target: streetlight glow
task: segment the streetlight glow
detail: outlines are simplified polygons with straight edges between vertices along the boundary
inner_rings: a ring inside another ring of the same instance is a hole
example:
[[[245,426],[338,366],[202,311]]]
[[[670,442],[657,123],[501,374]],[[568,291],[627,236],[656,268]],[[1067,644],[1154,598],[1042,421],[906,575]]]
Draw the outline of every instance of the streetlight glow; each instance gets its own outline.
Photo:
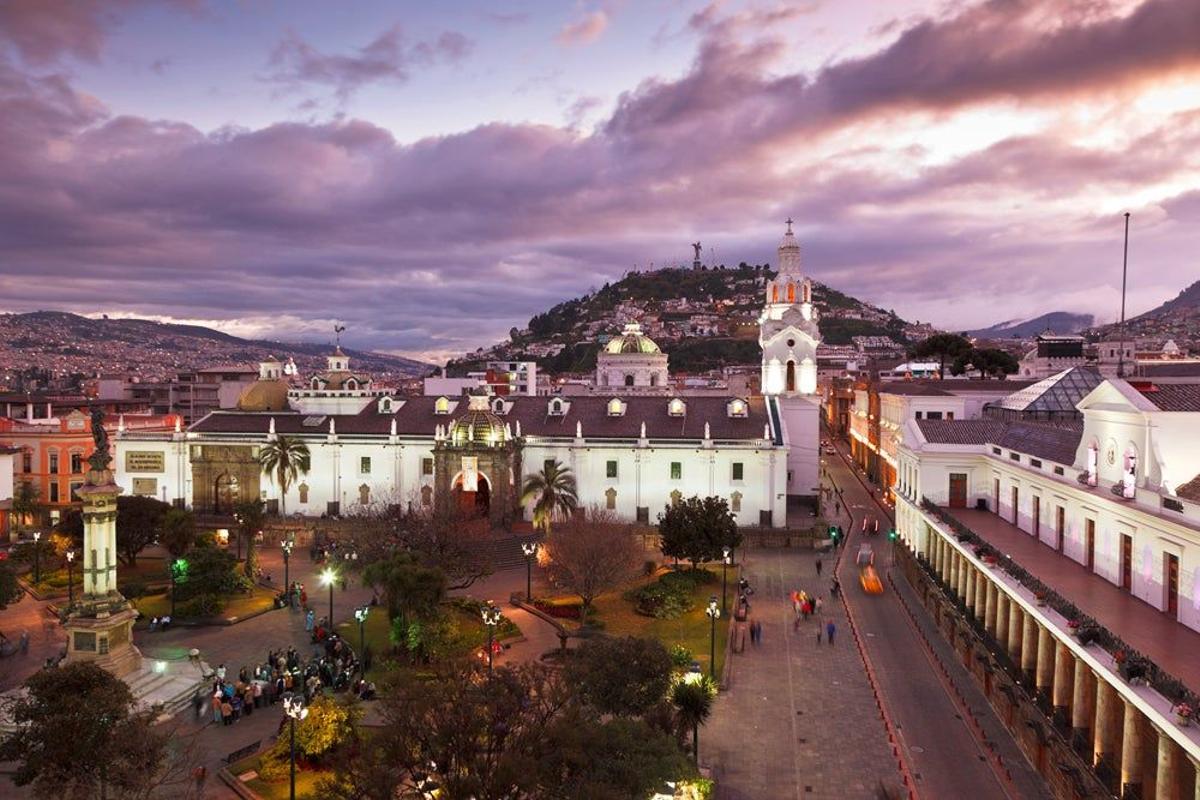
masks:
[[[295,800],[295,726],[297,721],[305,719],[310,711],[304,704],[302,695],[288,693],[283,696],[283,703],[285,714],[289,720],[290,732],[290,800]]]
[[[493,667],[493,648],[495,627],[499,624],[502,615],[500,609],[496,607],[493,601],[489,600],[481,610],[482,619],[488,631],[488,643],[487,648],[489,673]]]
[[[715,627],[717,619],[721,617],[721,610],[718,604],[716,595],[712,595],[704,612],[710,617],[711,636],[710,641],[710,677],[715,679]]]
[[[526,602],[532,602],[531,585],[531,569],[533,558],[537,553],[540,545],[535,541],[521,543],[521,548],[527,563],[527,590],[525,598]]]

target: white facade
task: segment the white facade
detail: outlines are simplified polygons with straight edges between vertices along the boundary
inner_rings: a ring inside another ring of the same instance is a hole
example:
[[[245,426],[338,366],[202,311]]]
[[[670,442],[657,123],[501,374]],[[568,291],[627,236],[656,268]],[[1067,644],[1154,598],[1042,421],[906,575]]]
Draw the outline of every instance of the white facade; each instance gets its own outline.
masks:
[[[602,393],[608,391],[618,391],[622,393],[655,394],[667,395],[670,391],[670,383],[667,354],[663,353],[655,342],[643,333],[638,323],[632,322],[625,325],[622,333],[607,343],[598,354],[593,390]]]
[[[1173,558],[1178,567],[1177,621],[1200,631],[1200,493],[1179,494],[1176,490],[1200,476],[1200,411],[1163,411],[1124,380],[1106,380],[1077,405],[1085,419],[1073,453],[1065,449],[1060,460],[1015,449],[994,441],[965,444],[930,442],[915,421],[904,429],[896,481],[897,525],[901,536],[921,548],[928,533],[919,500],[926,498],[938,505],[950,505],[952,476],[965,476],[965,496],[959,500],[972,509],[981,501],[1005,520],[1076,561],[1120,587],[1127,567],[1130,593],[1162,611],[1168,606],[1167,581]],[[1123,553],[1129,553],[1130,563],[1125,565]]]

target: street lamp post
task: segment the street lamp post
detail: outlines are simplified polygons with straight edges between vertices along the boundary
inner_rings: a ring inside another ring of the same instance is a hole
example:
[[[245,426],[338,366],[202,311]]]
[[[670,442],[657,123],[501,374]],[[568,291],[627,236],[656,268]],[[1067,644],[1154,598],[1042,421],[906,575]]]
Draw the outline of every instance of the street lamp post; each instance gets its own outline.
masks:
[[[360,674],[365,674],[365,640],[364,625],[369,613],[370,607],[367,605],[363,605],[356,608],[354,612],[354,617],[358,623],[360,636],[360,646],[358,656],[358,660],[360,667]]]
[[[285,571],[285,590],[289,609],[292,608],[292,596],[290,580],[290,554],[293,548],[294,544],[293,540],[289,538],[282,543],[282,548]]]
[[[722,575],[722,596],[721,609],[722,613],[727,613],[727,569],[731,562],[731,558],[732,552],[730,547],[727,546],[723,548]]]
[[[34,554],[35,560],[35,584],[40,583],[40,544],[41,532],[34,532],[33,535],[35,550]]]
[[[531,571],[532,561],[538,550],[539,546],[537,542],[524,542],[521,546],[527,565],[527,583],[526,602],[532,602],[531,587]]]
[[[295,785],[295,729],[297,721],[305,719],[308,714],[308,709],[304,706],[302,696],[289,693],[283,697],[284,710],[289,719],[290,727],[290,791],[289,796],[291,800],[295,800],[296,796]]]
[[[493,668],[493,654],[494,632],[501,618],[501,612],[490,599],[481,611],[483,620],[488,632],[488,641],[487,648],[489,673]]]
[[[336,572],[331,568],[326,568],[321,575],[321,582],[329,587],[329,609],[328,624],[331,631],[334,624],[334,588],[337,578]]]
[[[715,679],[715,627],[717,619],[721,617],[721,611],[718,605],[716,595],[711,596],[705,612],[710,618],[711,635],[710,648],[710,678]]]
[[[73,607],[73,563],[75,556],[74,550],[68,550],[65,555],[67,560],[68,576],[69,601],[68,608],[69,609]]]

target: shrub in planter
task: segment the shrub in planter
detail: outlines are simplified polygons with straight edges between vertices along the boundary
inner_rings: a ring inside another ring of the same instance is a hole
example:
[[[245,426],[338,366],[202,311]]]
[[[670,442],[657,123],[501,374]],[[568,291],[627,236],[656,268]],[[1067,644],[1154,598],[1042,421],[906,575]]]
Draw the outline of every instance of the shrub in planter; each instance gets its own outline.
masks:
[[[714,583],[720,580],[718,575],[705,569],[696,569],[692,570],[680,570],[667,573],[659,578],[659,583],[671,587],[677,587],[684,591],[690,592],[701,586]]]
[[[671,658],[672,666],[677,669],[687,669],[691,664],[693,660],[693,654],[689,649],[678,643],[671,646],[669,653]]]
[[[680,584],[661,580],[634,591],[632,598],[637,613],[647,616],[664,619],[673,619],[680,616],[692,607],[690,590],[682,588]]]
[[[177,616],[183,618],[205,618],[214,617],[220,614],[224,607],[224,600],[217,594],[201,594],[182,602],[177,602],[176,608]]]
[[[134,579],[119,585],[119,592],[126,598],[132,600],[142,597],[147,594],[147,586],[143,581]]]
[[[536,600],[534,606],[552,617],[562,619],[581,619],[582,600],[574,599],[565,599],[561,600]]]

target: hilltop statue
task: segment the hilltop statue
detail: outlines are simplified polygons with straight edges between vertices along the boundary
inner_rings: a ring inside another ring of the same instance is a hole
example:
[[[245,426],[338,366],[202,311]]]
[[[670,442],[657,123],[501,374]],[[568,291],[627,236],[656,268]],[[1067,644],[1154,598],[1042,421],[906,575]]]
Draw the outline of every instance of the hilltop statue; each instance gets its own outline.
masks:
[[[103,422],[104,416],[102,409],[95,405],[91,411],[91,429],[95,447],[93,453],[88,460],[91,469],[97,472],[101,472],[107,469],[111,459],[109,444],[109,438]]]
[[[694,250],[694,260],[699,263],[701,256],[701,243],[700,241],[691,244]]]

